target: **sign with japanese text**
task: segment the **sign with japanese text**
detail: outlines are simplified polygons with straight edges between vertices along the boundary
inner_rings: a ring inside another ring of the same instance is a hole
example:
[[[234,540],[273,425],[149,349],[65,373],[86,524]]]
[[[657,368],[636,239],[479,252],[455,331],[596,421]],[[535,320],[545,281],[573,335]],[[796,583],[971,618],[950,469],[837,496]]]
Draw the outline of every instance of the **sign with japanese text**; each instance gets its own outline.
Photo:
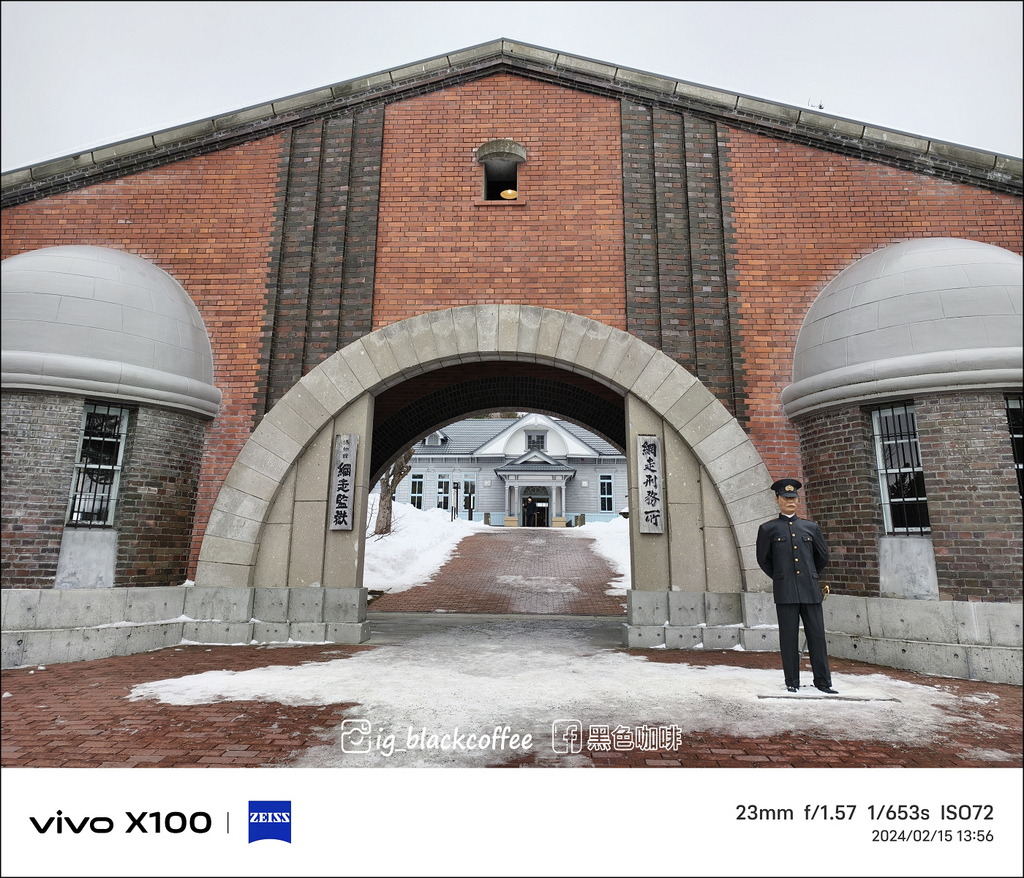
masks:
[[[353,530],[356,460],[358,441],[358,434],[337,434],[335,440],[331,485],[331,509],[330,530]]]
[[[637,472],[639,529],[639,533],[664,534],[664,489],[663,466],[660,441],[659,437],[651,435],[637,435]]]

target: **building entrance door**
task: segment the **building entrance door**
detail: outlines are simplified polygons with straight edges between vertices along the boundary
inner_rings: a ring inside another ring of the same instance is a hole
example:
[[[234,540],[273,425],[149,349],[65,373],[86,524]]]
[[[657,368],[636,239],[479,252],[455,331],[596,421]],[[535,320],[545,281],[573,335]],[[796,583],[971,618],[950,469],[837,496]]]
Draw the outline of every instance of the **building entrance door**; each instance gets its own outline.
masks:
[[[545,500],[537,503],[535,526],[540,527],[549,527],[548,516],[548,504]]]
[[[525,488],[522,500],[522,527],[550,527],[549,502],[548,490],[544,488]]]

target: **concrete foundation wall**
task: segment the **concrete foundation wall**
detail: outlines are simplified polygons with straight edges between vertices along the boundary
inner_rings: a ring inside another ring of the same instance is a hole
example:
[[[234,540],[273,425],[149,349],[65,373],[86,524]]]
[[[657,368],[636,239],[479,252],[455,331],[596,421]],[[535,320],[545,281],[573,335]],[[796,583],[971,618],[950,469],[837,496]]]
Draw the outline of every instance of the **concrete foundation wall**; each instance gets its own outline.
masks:
[[[1000,604],[988,602],[960,602],[831,595],[823,605],[830,656],[940,676],[1021,685],[1024,680],[1022,641],[1022,604]],[[778,624],[771,593],[645,592],[631,590],[627,594],[627,624],[623,625],[623,645],[630,648],[737,649],[755,651],[779,651]],[[801,634],[801,650],[806,646]]]
[[[186,643],[247,645],[257,643],[363,643],[370,637],[366,614],[367,592],[363,589],[331,588],[243,588],[167,587],[153,588],[49,590],[12,589],[2,591],[2,668],[81,661],[145,652]]]
[[[51,590],[2,590],[2,668],[89,660],[149,651],[185,643],[231,644],[276,643],[362,643],[369,639],[365,589],[155,587],[151,588]],[[832,595],[824,605],[830,655],[938,676],[1022,685],[1022,605],[973,602],[938,602]],[[623,624],[623,645],[632,648],[779,650],[777,623],[770,593],[648,592],[630,590],[627,594],[629,624]]]

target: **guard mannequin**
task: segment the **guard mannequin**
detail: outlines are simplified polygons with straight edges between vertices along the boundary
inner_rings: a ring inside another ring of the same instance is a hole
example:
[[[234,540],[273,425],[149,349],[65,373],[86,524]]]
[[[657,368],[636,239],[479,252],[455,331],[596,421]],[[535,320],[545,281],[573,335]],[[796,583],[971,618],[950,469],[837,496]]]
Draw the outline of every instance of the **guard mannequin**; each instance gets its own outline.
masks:
[[[803,621],[815,688],[829,694],[837,694],[831,683],[822,607],[823,596],[818,577],[829,561],[829,550],[818,524],[797,517],[798,492],[803,483],[794,479],[782,479],[772,485],[780,511],[778,518],[764,523],[759,528],[756,545],[757,562],[762,571],[771,578],[779,626],[780,648],[786,687],[789,692],[798,693],[800,684],[799,623]]]

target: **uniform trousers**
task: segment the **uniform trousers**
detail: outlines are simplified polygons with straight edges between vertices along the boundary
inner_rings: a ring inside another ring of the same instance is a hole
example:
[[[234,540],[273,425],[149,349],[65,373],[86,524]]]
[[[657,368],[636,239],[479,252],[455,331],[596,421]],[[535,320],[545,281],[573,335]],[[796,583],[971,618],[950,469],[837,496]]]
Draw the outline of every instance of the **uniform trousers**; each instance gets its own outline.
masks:
[[[799,625],[802,619],[813,675],[813,682],[816,687],[831,688],[831,676],[828,661],[822,603],[776,604],[780,641],[780,650],[786,685],[799,687],[800,674]]]

